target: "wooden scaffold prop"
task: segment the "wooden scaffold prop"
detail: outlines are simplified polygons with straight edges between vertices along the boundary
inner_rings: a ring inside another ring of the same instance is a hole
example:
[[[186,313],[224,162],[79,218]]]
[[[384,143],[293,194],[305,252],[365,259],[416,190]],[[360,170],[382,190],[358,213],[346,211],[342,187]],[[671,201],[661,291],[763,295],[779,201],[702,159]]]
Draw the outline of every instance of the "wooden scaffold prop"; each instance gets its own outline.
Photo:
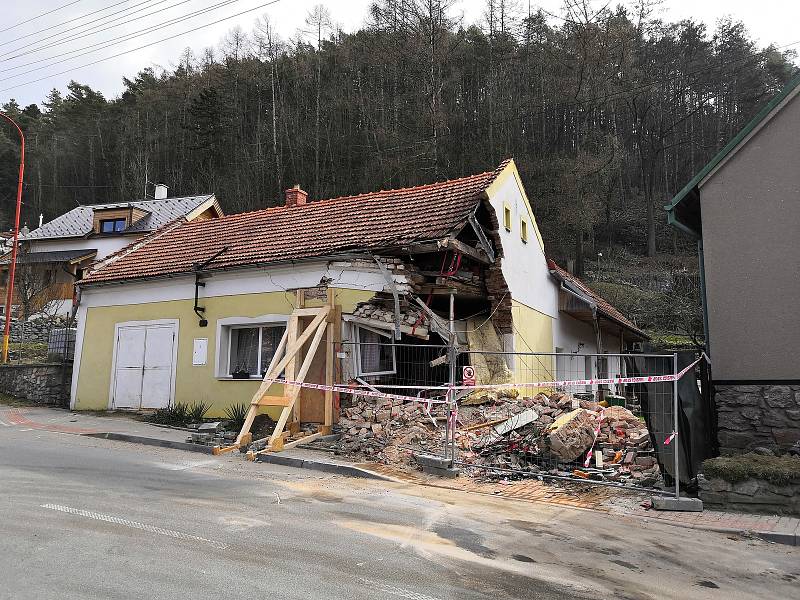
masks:
[[[275,382],[280,383],[279,376],[283,371],[285,380],[303,384],[325,335],[325,384],[332,387],[334,372],[333,368],[334,356],[333,340],[338,333],[338,323],[341,313],[340,308],[335,306],[335,290],[328,288],[327,303],[320,307],[305,308],[304,291],[297,290],[297,306],[290,315],[287,326],[259,388],[253,396],[243,426],[232,446],[214,448],[214,454],[219,454],[250,446],[253,442],[251,430],[253,422],[261,407],[281,407],[281,412],[273,432],[266,440],[266,447],[258,452],[248,451],[248,459],[254,460],[256,454],[281,451],[331,433],[333,422],[333,391],[325,391],[324,402],[324,423],[313,433],[300,436],[301,415],[299,398],[301,386],[284,383],[282,396],[268,396],[269,389]],[[311,318],[310,324],[304,326],[302,320]],[[304,353],[302,348],[308,343],[308,347]]]

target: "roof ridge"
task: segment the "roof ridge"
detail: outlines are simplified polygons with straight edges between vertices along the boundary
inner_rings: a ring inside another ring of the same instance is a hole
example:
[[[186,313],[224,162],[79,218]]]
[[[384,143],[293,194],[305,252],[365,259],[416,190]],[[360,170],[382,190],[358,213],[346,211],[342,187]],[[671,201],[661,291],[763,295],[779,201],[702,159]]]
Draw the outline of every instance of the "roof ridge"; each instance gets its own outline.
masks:
[[[131,200],[114,201],[84,204],[80,204],[69,210],[73,210],[76,208],[96,208],[101,206],[114,205],[122,205],[135,203],[152,202],[162,202],[188,199],[193,198],[208,197],[215,196],[214,191],[209,193],[203,193],[180,196],[176,196],[158,199],[154,198],[138,198]]]
[[[214,221],[244,217],[249,217],[258,213],[265,213],[269,211],[275,211],[289,208],[293,209],[317,206],[347,200],[355,200],[367,197],[376,197],[399,192],[416,191],[437,186],[442,186],[490,176],[487,186],[500,174],[513,159],[508,158],[492,171],[486,171],[456,178],[421,184],[413,186],[376,190],[354,194],[337,196],[310,201],[301,206],[288,207],[283,204],[231,214],[226,214]]]

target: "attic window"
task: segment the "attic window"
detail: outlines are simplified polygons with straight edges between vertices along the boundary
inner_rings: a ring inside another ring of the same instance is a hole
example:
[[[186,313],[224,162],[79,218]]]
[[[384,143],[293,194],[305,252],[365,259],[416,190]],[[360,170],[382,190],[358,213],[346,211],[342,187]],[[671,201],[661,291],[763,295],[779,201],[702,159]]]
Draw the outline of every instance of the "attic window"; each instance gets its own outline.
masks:
[[[528,224],[525,219],[521,219],[520,224],[521,229],[520,231],[520,235],[523,242],[526,243],[528,242]]]
[[[122,232],[126,228],[127,220],[124,218],[118,218],[114,219],[106,219],[100,220],[100,233],[113,233]]]
[[[504,226],[507,231],[511,231],[512,227],[512,215],[511,208],[508,204],[504,204],[503,211],[503,220]]]

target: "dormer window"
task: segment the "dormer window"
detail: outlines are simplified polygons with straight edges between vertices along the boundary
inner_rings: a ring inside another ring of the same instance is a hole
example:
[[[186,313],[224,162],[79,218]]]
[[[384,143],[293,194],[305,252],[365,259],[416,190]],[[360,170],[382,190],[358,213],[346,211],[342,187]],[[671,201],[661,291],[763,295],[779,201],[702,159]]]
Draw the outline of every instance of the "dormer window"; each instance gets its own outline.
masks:
[[[100,233],[115,233],[122,232],[126,227],[128,221],[124,218],[117,218],[115,219],[104,219],[100,220]]]

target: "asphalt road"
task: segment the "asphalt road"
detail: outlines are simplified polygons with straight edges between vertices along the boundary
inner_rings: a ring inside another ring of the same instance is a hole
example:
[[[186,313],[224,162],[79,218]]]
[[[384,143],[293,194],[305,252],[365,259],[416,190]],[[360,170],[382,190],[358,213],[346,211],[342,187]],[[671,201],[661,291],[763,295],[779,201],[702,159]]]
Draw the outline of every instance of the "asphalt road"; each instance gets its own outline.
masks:
[[[239,455],[220,458],[20,428],[0,426],[0,598],[207,598],[344,599],[407,598],[415,600],[610,598],[799,598],[800,550],[763,542],[606,517],[594,513],[413,486],[363,481],[245,462]]]

